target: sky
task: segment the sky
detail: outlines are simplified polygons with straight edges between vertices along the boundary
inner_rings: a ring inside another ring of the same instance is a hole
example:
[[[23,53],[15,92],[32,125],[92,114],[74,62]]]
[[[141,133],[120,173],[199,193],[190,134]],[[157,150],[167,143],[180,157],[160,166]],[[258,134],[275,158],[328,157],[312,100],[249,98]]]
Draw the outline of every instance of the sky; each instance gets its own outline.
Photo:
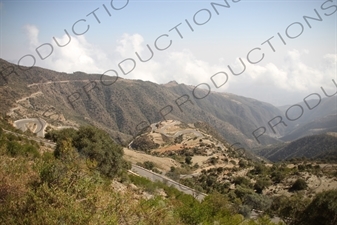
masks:
[[[337,0],[314,1],[286,0],[227,0],[200,1],[190,0],[177,1],[159,0],[127,0],[97,1],[63,0],[25,1],[5,0],[0,2],[0,58],[24,66],[37,66],[61,72],[72,73],[78,71],[89,73],[113,75],[128,79],[138,79],[163,84],[173,80],[177,82],[196,86],[203,83],[208,84],[211,91],[231,93],[267,102],[277,106],[294,104],[302,101],[307,96],[315,92],[324,97],[322,86],[328,94],[335,93],[336,89],[333,79],[337,82]]]

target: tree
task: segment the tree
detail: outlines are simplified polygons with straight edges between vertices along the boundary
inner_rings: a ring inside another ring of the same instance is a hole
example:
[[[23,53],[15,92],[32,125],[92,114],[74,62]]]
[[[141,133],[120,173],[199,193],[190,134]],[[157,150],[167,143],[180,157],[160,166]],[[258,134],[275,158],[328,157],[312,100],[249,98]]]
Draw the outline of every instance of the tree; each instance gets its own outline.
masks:
[[[130,167],[122,158],[123,154],[123,150],[121,146],[117,145],[106,132],[97,128],[90,126],[81,126],[78,131],[71,129],[65,129],[58,131],[50,131],[47,136],[52,140],[57,142],[57,145],[54,154],[57,157],[61,157],[71,153],[72,149],[76,149],[81,155],[87,157],[87,161],[89,161],[88,166],[96,165],[94,166],[103,174],[109,177],[114,177],[120,172]]]
[[[266,173],[267,171],[267,169],[265,165],[261,163],[258,163],[251,172],[251,173],[255,174],[259,174],[262,175]]]
[[[166,173],[166,176],[172,179],[177,181],[177,179],[178,181],[180,177],[180,173],[176,167],[171,166],[170,171]]]
[[[241,159],[240,158],[239,165],[241,168],[246,168],[247,164],[247,162],[245,160]]]
[[[246,177],[240,176],[239,177],[235,177],[233,181],[234,184],[242,186],[250,187],[251,186],[250,179],[249,181]]]
[[[226,216],[230,215],[234,213],[234,210],[229,203],[229,201],[227,197],[217,192],[213,192],[215,193],[210,194],[203,200],[202,205],[202,206],[204,209],[203,211],[207,212],[208,216],[215,217],[215,216],[220,217]]]
[[[272,171],[271,177],[272,181],[276,183],[280,183],[286,176],[287,175],[283,172],[278,171],[274,171],[273,173]]]
[[[325,225],[333,225],[337,224],[337,190],[330,190],[318,194],[305,210],[301,214],[293,224],[302,225],[314,225],[318,224]]]
[[[155,166],[153,162],[149,161],[145,161],[143,164],[145,169],[151,170],[154,169]]]
[[[243,200],[246,195],[252,194],[255,192],[252,189],[240,186],[241,185],[237,185],[235,190],[234,192],[236,196],[242,200]]]
[[[72,139],[68,138],[64,138],[66,139],[61,139],[57,141],[56,147],[54,152],[54,156],[57,158],[63,158],[67,156],[68,155],[72,154],[73,150],[74,152],[74,147],[72,145]]]
[[[67,138],[73,139],[77,134],[77,131],[75,129],[71,128],[65,128],[67,129],[57,130],[52,130],[48,131],[45,135],[45,138],[53,141],[56,142],[59,140],[63,140]]]
[[[77,133],[77,134],[73,140],[73,146],[77,149],[79,153],[89,158],[89,159],[97,161],[97,168],[100,172],[109,177],[114,177],[124,169],[127,169],[122,166],[127,165],[122,158],[123,154],[123,150],[121,146],[117,145],[106,132],[97,128],[89,126],[81,127],[80,128]]]
[[[249,194],[244,197],[244,204],[250,206],[254,209],[256,209],[264,211],[270,208],[272,201],[270,198],[264,195],[260,195],[255,193],[251,194]]]
[[[278,215],[284,221],[288,224],[292,221],[296,221],[296,219],[306,208],[309,205],[310,201],[309,199],[304,197],[303,194],[299,193],[295,193],[293,196],[289,197],[283,195],[274,197],[272,204],[270,208],[270,209]]]
[[[191,156],[187,156],[185,159],[185,163],[189,165],[192,164],[192,157]]]
[[[239,208],[239,213],[241,214],[246,218],[250,218],[251,212],[252,210],[250,206],[246,205],[241,205]]]
[[[271,183],[269,179],[263,178],[259,178],[254,185],[254,189],[258,192],[257,193],[261,194],[264,188],[269,187],[267,186],[271,185]]]
[[[294,191],[305,190],[307,187],[306,181],[300,178],[298,179],[297,179],[289,190],[290,191]]]

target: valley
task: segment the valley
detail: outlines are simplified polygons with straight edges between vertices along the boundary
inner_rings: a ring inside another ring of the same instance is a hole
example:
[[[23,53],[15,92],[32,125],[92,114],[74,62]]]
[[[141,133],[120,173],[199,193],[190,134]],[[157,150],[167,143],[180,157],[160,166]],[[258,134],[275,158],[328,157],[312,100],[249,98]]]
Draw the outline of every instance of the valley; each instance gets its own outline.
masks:
[[[300,217],[319,196],[334,193],[337,188],[337,125],[336,96],[322,99],[321,106],[306,112],[297,121],[287,121],[287,127],[281,124],[266,128],[257,142],[254,132],[269,121],[284,113],[285,107],[276,107],[267,103],[233,94],[212,92],[204,99],[195,99],[193,93],[194,87],[172,81],[166,84],[157,84],[145,81],[119,78],[118,85],[103,86],[99,74],[87,74],[80,72],[69,74],[32,67],[27,74],[12,64],[0,59],[0,68],[13,67],[13,76],[7,76],[7,83],[0,79],[1,125],[1,156],[4,170],[8,162],[13,162],[12,168],[17,168],[20,159],[29,169],[19,172],[26,179],[36,177],[35,184],[21,183],[13,172],[8,179],[22,188],[22,195],[33,192],[34,184],[41,191],[45,189],[53,193],[51,187],[63,189],[61,196],[68,196],[76,207],[70,206],[68,210],[86,206],[78,205],[84,198],[79,190],[82,183],[87,183],[82,187],[95,196],[87,180],[103,179],[93,185],[105,196],[111,192],[120,194],[116,199],[137,205],[139,201],[154,201],[159,198],[177,212],[180,222],[193,215],[184,203],[203,208],[206,213],[210,205],[223,204],[231,221],[238,221],[243,224],[263,224],[260,220],[267,218],[270,224],[295,224]],[[7,180],[0,188],[0,202],[8,196],[19,194],[9,188],[11,183]],[[67,192],[77,180],[75,195]],[[73,171],[87,178],[81,180]],[[0,172],[0,178],[5,180],[6,174]],[[129,224],[121,222],[120,214],[116,214],[121,224]],[[215,216],[211,217],[213,222],[218,221]],[[47,176],[45,171],[53,175]],[[105,181],[110,188],[104,186]]]

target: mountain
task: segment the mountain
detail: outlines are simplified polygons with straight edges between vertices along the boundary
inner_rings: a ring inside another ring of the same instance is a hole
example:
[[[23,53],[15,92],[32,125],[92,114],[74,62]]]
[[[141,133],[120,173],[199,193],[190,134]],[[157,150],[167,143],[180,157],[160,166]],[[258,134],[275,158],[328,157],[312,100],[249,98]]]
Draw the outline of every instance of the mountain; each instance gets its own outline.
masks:
[[[280,110],[272,105],[252,99],[231,94],[212,92],[203,99],[196,99],[193,86],[171,82],[165,85],[161,85],[146,81],[125,79],[78,72],[71,74],[61,73],[37,67],[28,68],[19,66],[0,60],[1,75],[0,80],[0,90],[1,112],[10,115],[13,121],[24,118],[34,118],[39,117],[47,121],[48,125],[53,127],[68,126],[77,127],[84,124],[91,124],[107,131],[120,143],[126,144],[143,128],[153,123],[169,119],[183,121],[187,123],[202,121],[211,125],[220,135],[231,143],[239,143],[247,149],[259,145],[251,133],[256,129],[266,124],[270,119],[281,114]],[[267,130],[266,134],[259,138],[262,144],[270,144],[279,142],[271,131]],[[198,89],[196,95],[207,94],[207,90]],[[283,135],[285,128],[280,126],[275,130]]]
[[[253,152],[274,162],[280,161],[293,158],[301,158],[303,157],[313,159],[327,159],[337,161],[337,133],[330,133],[321,134],[317,135],[307,136],[291,142],[283,143],[260,148],[252,150]]]
[[[312,121],[299,125],[286,135],[280,138],[281,140],[286,141],[290,141],[298,139],[307,136],[329,132],[337,132],[337,116],[335,115],[329,115],[324,117],[315,119]]]
[[[288,125],[284,131],[284,135],[279,139],[285,141],[292,141],[309,135],[320,134],[328,132],[337,132],[337,95],[327,98],[318,98],[319,94],[315,93],[316,100],[312,99],[305,102],[304,101],[296,104],[298,109],[300,105],[303,109],[302,114],[299,109],[297,112],[295,106],[291,111],[288,106],[278,107],[283,111],[283,115],[285,115],[287,108],[290,111],[287,114],[289,118],[296,118],[300,116],[300,118],[294,121],[287,124]]]

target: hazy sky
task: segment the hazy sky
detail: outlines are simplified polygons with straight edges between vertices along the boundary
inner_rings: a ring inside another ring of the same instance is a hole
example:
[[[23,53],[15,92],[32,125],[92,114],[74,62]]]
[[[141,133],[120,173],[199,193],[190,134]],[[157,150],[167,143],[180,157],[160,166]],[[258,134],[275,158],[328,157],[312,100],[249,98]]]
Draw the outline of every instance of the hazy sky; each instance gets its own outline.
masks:
[[[205,83],[209,84],[212,91],[224,91],[269,102],[275,105],[283,105],[299,102],[309,94],[317,93],[324,97],[321,87],[333,94],[336,90],[332,78],[337,82],[337,21],[337,1],[263,0],[256,1],[250,0],[233,1],[229,0],[197,1],[193,0],[175,1],[153,0],[142,1],[130,0],[110,1],[50,0],[20,1],[10,0],[0,2],[1,15],[0,58],[17,64],[21,57],[20,65],[33,66],[33,55],[38,66],[58,71],[71,73],[77,71],[101,74],[109,70],[115,70],[121,78],[148,80],[158,83],[166,83],[172,80],[182,83],[194,85]],[[239,59],[241,58],[247,69],[240,75],[233,75],[228,66],[237,74],[244,69]],[[222,72],[212,78],[218,87],[227,80],[222,87],[216,88],[211,79],[212,75]],[[71,37],[70,41],[64,30],[66,29]],[[304,20],[304,16],[317,18]],[[153,52],[153,57],[148,49],[148,44]],[[61,47],[56,45],[55,38]],[[263,53],[265,57],[259,62],[261,58]],[[144,62],[138,58],[137,53]],[[318,21],[319,15],[322,21]]]

